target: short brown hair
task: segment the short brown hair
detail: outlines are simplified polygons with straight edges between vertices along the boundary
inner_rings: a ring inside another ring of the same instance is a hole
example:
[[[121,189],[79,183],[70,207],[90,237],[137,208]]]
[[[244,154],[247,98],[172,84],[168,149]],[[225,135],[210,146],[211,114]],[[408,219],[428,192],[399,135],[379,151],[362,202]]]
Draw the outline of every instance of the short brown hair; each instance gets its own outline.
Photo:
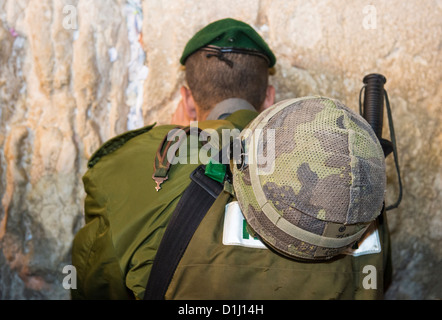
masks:
[[[258,110],[265,100],[269,74],[268,67],[268,62],[260,57],[246,54],[232,53],[224,53],[224,57],[234,63],[232,68],[229,64],[215,56],[210,56],[206,51],[200,50],[190,56],[186,62],[186,80],[195,101],[200,108],[204,110],[210,110],[217,104],[222,101],[229,98],[240,98],[246,100]]]

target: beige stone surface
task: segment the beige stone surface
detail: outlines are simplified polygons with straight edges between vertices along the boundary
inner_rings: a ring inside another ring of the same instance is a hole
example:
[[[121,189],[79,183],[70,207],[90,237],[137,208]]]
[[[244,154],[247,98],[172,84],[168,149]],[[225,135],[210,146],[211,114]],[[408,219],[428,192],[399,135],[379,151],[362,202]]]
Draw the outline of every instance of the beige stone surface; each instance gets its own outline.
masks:
[[[88,158],[106,140],[129,129],[133,116],[136,124],[167,123],[179,100],[178,89],[184,82],[178,61],[186,41],[205,24],[221,18],[230,17],[248,22],[266,39],[278,58],[277,73],[271,80],[277,91],[277,100],[313,94],[319,94],[339,99],[356,111],[363,77],[371,72],[384,73],[393,112],[404,190],[401,206],[388,214],[392,235],[394,281],[387,294],[388,299],[442,299],[442,206],[442,80],[442,4],[441,0],[381,1],[299,1],[268,0],[224,1],[145,0],[140,7],[142,55],[132,34],[134,9],[124,0],[0,0],[0,299],[68,299],[70,293],[62,287],[63,267],[69,264],[72,238],[83,223],[82,216],[84,193],[81,180]],[[394,202],[398,192],[392,156],[387,159],[388,171],[387,201]],[[389,130],[385,119],[384,134],[388,139]],[[135,63],[137,53],[143,60]]]

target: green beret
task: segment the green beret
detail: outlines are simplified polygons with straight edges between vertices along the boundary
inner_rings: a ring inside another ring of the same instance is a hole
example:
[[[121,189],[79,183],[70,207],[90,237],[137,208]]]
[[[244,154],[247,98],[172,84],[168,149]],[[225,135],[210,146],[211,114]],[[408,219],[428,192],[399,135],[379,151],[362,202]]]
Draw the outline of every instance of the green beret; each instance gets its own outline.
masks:
[[[250,26],[243,22],[229,18],[213,22],[197,32],[191,40],[187,44],[180,60],[181,65],[185,65],[186,60],[191,54],[204,47],[208,46],[212,47],[234,49],[226,52],[247,53],[261,55],[268,59],[270,69],[276,64],[276,59],[273,53],[267,44],[257,32]],[[244,52],[240,50],[244,48]]]

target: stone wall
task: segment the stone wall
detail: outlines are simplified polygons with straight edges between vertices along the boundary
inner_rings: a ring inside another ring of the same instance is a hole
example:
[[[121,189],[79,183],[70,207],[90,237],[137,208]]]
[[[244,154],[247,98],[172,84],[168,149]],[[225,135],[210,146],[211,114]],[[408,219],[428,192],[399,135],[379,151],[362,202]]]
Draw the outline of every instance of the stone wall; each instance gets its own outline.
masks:
[[[277,0],[213,1],[155,0],[137,1],[115,0],[0,0],[0,299],[69,299],[69,292],[62,287],[64,265],[69,265],[72,239],[83,223],[82,210],[84,195],[81,178],[85,171],[87,158],[106,140],[129,129],[155,122],[167,123],[179,99],[178,90],[184,79],[178,61],[186,41],[199,29],[210,22],[225,17],[240,19],[252,25],[266,39],[278,58],[277,73],[271,80],[277,91],[277,100],[313,94],[319,94],[339,99],[357,111],[358,97],[364,75],[374,72],[385,74],[394,118],[404,190],[401,206],[387,213],[392,234],[394,281],[387,294],[387,299],[442,299],[442,210],[441,206],[442,174],[442,70],[442,0],[380,1],[323,1]],[[388,202],[394,202],[398,193],[394,165],[391,155],[388,159]],[[384,120],[384,136],[389,137],[388,125]]]

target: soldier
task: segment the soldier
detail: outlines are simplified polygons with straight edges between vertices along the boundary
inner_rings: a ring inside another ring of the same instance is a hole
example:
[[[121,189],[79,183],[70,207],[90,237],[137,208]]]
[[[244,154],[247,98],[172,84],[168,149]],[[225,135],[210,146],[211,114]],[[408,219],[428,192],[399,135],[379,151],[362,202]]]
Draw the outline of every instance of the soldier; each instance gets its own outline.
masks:
[[[358,115],[337,101],[322,97],[308,97],[284,101],[267,108],[273,102],[274,92],[263,79],[260,86],[243,83],[255,80],[258,74],[265,79],[276,61],[269,48],[252,28],[239,21],[228,19],[215,22],[197,33],[185,48],[181,61],[186,67],[186,77],[189,88],[181,88],[182,98],[176,119],[188,121],[197,119],[199,129],[211,128],[217,131],[238,129],[244,131],[235,141],[240,145],[241,156],[225,165],[217,162],[217,158],[203,166],[196,164],[172,164],[165,156],[170,145],[165,138],[175,126],[151,126],[119,136],[106,143],[91,159],[84,180],[87,197],[85,202],[86,224],[74,239],[73,262],[78,274],[78,288],[72,291],[73,298],[88,299],[363,299],[383,298],[384,276],[389,267],[389,237],[383,207],[385,188],[385,164],[382,149],[370,126]],[[189,238],[181,237],[182,230],[189,230],[189,224],[196,224]],[[243,60],[256,64],[242,70]],[[200,149],[190,147],[188,156]]]
[[[85,225],[75,237],[72,258],[78,274],[78,289],[72,292],[73,298],[98,298],[115,299],[142,298],[152,263],[171,214],[181,195],[190,182],[189,175],[196,168],[197,164],[171,166],[167,182],[156,184],[152,179],[154,162],[158,147],[166,136],[175,126],[147,127],[126,133],[107,142],[92,156],[88,164],[89,169],[83,179],[87,196],[85,202]],[[210,24],[201,30],[187,43],[180,60],[185,69],[188,87],[181,87],[182,98],[174,117],[175,124],[187,124],[193,120],[199,121],[199,127],[219,129],[241,129],[262,110],[267,108],[274,103],[275,89],[267,83],[269,74],[273,73],[276,58],[266,43],[253,28],[243,22],[231,19],[223,19]],[[157,193],[155,186],[162,189]]]
[[[240,161],[231,163],[233,190],[229,187],[229,179],[224,180],[224,191],[218,196],[192,237],[182,256],[164,293],[166,299],[378,299],[382,298],[391,276],[389,236],[384,207],[386,176],[383,150],[373,130],[363,118],[337,100],[314,96],[283,101],[264,111],[248,124],[241,137],[245,157]],[[275,143],[273,157],[269,157],[269,150],[266,145]]]

